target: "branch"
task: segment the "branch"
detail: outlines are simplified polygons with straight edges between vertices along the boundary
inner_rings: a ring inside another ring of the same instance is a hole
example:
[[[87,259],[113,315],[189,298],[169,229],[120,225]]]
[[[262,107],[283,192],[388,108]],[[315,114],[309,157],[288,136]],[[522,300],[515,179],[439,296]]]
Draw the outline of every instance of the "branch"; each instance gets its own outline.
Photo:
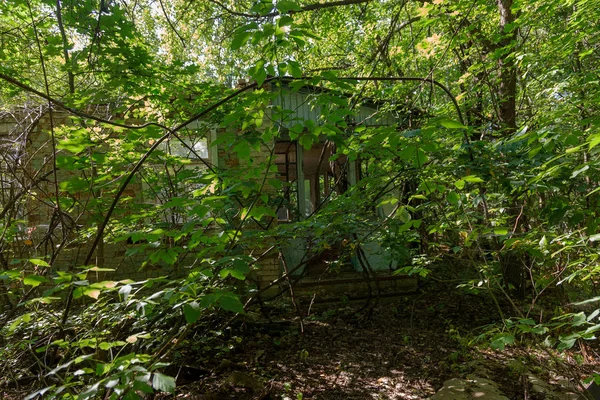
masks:
[[[465,125],[465,121],[462,114],[460,107],[457,102],[455,97],[449,89],[444,85],[436,80],[432,78],[412,77],[342,77],[338,80],[375,81],[413,81],[425,83],[429,83],[437,86],[445,92],[450,99],[454,106],[458,117],[461,124]],[[469,140],[466,138],[468,144]]]
[[[290,10],[287,14],[294,14],[311,11],[341,6],[361,4],[369,3],[373,0],[339,0],[327,3],[317,3],[301,7],[301,10],[296,11]],[[229,14],[242,17],[251,18],[267,18],[281,15],[281,11],[276,11],[266,14],[253,14],[235,11],[230,9],[218,0],[210,0],[208,1],[218,6]]]
[[[184,49],[187,47],[185,42],[183,38],[176,29],[174,25],[172,23],[164,6],[162,0],[159,0],[159,3],[164,15],[166,20],[168,24],[179,39],[181,42]]]
[[[368,3],[373,0],[338,0],[340,1],[335,1],[328,3],[318,3],[309,5],[302,7],[302,11],[290,11],[290,14],[316,10],[341,6],[361,4]],[[280,13],[274,14],[276,15]]]

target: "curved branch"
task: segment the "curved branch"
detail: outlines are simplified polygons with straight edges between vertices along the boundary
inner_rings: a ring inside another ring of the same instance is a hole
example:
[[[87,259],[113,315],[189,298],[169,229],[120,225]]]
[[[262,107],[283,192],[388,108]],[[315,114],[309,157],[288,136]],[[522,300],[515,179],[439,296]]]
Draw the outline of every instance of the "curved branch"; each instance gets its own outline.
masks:
[[[340,77],[335,79],[345,81],[367,81],[386,82],[384,81],[393,82],[419,82],[432,84],[440,88],[448,97],[453,104],[460,123],[466,125],[461,109],[455,97],[447,86],[432,78],[414,77],[363,77],[360,76],[356,77]],[[332,80],[328,78],[305,76],[307,77],[297,78],[290,77],[270,78],[264,81],[266,83],[277,79],[284,82],[288,82],[318,78],[324,80]],[[470,144],[468,137],[465,137],[466,143]]]
[[[97,232],[84,261],[85,265],[89,264],[112,215],[125,190],[135,175],[150,156],[158,147],[164,141],[191,123],[205,116],[217,108],[247,91],[257,87],[257,83],[250,84],[236,91],[220,100],[171,129],[159,123],[151,122],[140,125],[126,125],[93,116],[76,109],[67,106],[63,103],[7,75],[0,72],[0,78],[12,84],[38,96],[75,115],[116,126],[132,129],[140,129],[151,125],[160,127],[167,132],[156,141],[138,161],[128,175],[116,194],[103,220],[99,226]],[[338,80],[353,81],[378,81],[419,82],[432,84],[443,90],[451,100],[456,110],[460,122],[464,125],[464,119],[458,103],[450,90],[443,84],[431,78],[413,77],[342,77]],[[288,77],[273,77],[265,79],[264,84],[277,80],[286,82],[313,79],[310,77],[296,78]],[[62,324],[66,323],[72,304],[72,298],[73,290],[68,295],[62,318]],[[469,138],[465,131],[465,140],[469,145]]]
[[[85,113],[77,109],[67,106],[62,102],[21,82],[10,76],[0,72],[0,78],[24,90],[49,101],[55,105],[74,115],[104,123],[114,126],[130,129],[142,129],[151,126],[156,126],[166,130],[170,129],[164,125],[156,122],[150,122],[139,125],[131,125],[119,123]],[[432,78],[412,77],[340,77],[339,80],[374,81],[413,81],[426,83],[430,83],[437,86],[445,92],[453,104],[460,122],[465,126],[465,122],[460,107],[451,91],[444,85],[438,81]],[[237,91],[192,117],[174,129],[175,133],[190,123],[195,121],[221,105],[234,98],[240,94],[257,86],[257,84],[253,83]],[[314,77],[307,76],[302,78],[284,77],[275,77],[267,78],[264,83],[268,83],[277,80],[287,82],[313,79]]]
[[[344,80],[373,81],[413,81],[425,83],[429,83],[437,86],[445,92],[453,104],[458,117],[461,124],[465,125],[465,121],[463,117],[462,112],[454,96],[448,87],[436,80],[432,78],[412,77],[343,77],[337,79]]]
[[[93,116],[76,109],[67,106],[61,102],[7,75],[0,72],[0,78],[12,84],[49,101],[72,114],[112,125],[132,129],[140,129],[151,125],[160,127],[167,132],[156,141],[140,159],[129,173],[117,193],[104,219],[100,225],[86,257],[84,264],[88,264],[91,260],[101,237],[123,193],[137,172],[156,148],[167,139],[191,123],[205,116],[217,108],[247,91],[257,87],[257,83],[250,84],[236,91],[220,100],[171,129],[159,123],[151,122],[140,125],[126,125]],[[443,90],[453,103],[460,122],[466,125],[459,105],[449,88],[432,78],[412,77],[340,77],[339,80],[352,81],[360,81],[419,82],[432,84]],[[312,79],[313,77],[294,78],[290,77],[273,77],[265,79],[264,84],[277,80],[287,82]],[[465,142],[469,144],[468,136],[465,132]]]

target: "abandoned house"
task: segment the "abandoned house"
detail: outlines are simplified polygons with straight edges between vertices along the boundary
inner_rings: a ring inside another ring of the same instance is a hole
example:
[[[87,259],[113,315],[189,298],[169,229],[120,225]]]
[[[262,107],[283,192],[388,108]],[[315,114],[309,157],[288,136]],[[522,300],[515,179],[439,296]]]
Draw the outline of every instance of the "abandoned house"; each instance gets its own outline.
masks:
[[[314,101],[323,90],[316,87],[305,86],[295,89],[285,87],[272,96],[264,120],[270,124],[278,124],[280,135],[268,143],[252,148],[250,156],[256,164],[271,157],[276,168],[275,177],[283,183],[280,198],[268,227],[280,226],[308,218],[327,202],[332,193],[341,193],[361,179],[361,168],[359,160],[349,161],[342,156],[330,161],[333,147],[322,134],[308,147],[293,132],[298,130],[298,120],[318,127],[322,113],[321,106]],[[0,115],[0,136],[2,152],[2,177],[4,214],[12,202],[17,202],[27,192],[52,173],[51,157],[53,149],[48,133],[50,129],[50,116],[46,109],[39,107]],[[358,257],[354,257],[335,275],[326,274],[329,262],[339,256],[339,248],[334,247],[315,255],[311,253],[310,234],[289,239],[279,249],[260,259],[258,269],[253,272],[253,279],[260,288],[281,277],[285,269],[298,278],[295,284],[301,291],[356,291],[358,287],[365,284],[364,267]],[[59,222],[54,208],[28,200],[13,219],[22,221],[13,253],[23,258],[44,258],[57,268],[69,268],[82,264],[88,243],[65,247],[55,258],[46,246],[59,246],[60,237],[49,238]],[[188,160],[182,168],[189,172],[210,168],[221,170],[235,169],[244,170],[244,166],[223,136],[237,133],[201,120],[187,125],[187,132],[179,134],[182,141],[168,140],[160,150]],[[161,257],[152,257],[152,247],[139,250],[140,244],[133,240],[110,241],[101,240],[95,254],[94,265],[115,270],[105,273],[140,280],[160,275],[174,267],[172,263],[164,263]],[[416,278],[391,273],[398,265],[386,249],[382,249],[376,242],[367,240],[362,246],[362,254],[378,281],[391,287],[393,292],[412,291],[416,286]],[[381,111],[378,104],[366,102],[356,107],[354,113],[346,119],[349,126],[390,126],[402,123],[402,117],[390,111]],[[169,194],[149,191],[147,180],[137,179],[127,187],[125,195],[137,202],[159,205],[169,201]],[[52,114],[54,126],[73,124],[68,114],[56,109]],[[184,268],[195,263],[193,251],[181,257],[176,264]],[[166,223],[177,224],[185,223],[185,215],[165,214]],[[73,178],[76,168],[61,169],[59,164],[58,180]],[[44,204],[44,191],[36,189],[31,197]],[[15,179],[13,172],[16,165],[23,167],[23,180]],[[108,108],[96,107],[94,114],[108,117]],[[191,192],[201,187],[197,185],[185,189]],[[259,244],[256,248],[267,249],[267,244]],[[74,200],[84,202],[85,194]],[[272,110],[288,110],[281,115]],[[383,216],[391,210],[380,209]],[[58,151],[70,150],[63,145]],[[266,91],[276,91],[267,85]],[[60,190],[69,190],[61,184]],[[203,135],[193,134],[201,130]]]

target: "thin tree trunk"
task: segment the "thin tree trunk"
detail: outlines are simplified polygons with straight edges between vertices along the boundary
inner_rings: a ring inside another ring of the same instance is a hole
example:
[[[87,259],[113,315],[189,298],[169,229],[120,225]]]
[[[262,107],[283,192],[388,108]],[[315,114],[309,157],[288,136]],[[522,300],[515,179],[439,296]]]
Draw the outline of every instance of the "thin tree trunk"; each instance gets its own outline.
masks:
[[[516,116],[516,105],[517,71],[514,55],[514,50],[518,29],[514,26],[515,16],[512,10],[513,0],[496,0],[500,17],[499,28],[502,38],[498,43],[498,47],[504,54],[498,61],[499,76],[500,80],[497,96],[498,100],[498,117],[504,137],[509,136],[515,132],[517,127]],[[520,299],[524,298],[526,293],[526,267],[530,264],[528,255],[526,253],[505,249],[499,253],[499,260],[504,282],[507,288],[513,287],[512,292]],[[519,229],[520,221],[516,197],[512,202],[510,215],[515,219],[514,233],[525,229]]]
[[[499,119],[503,129],[505,129],[505,135],[509,135],[515,131],[517,126],[516,121],[516,100],[517,78],[517,70],[512,48],[508,49],[508,47],[513,46],[517,36],[518,29],[512,25],[515,21],[515,16],[512,11],[513,0],[497,0],[498,9],[500,14],[500,33],[504,35],[503,39],[499,43],[499,47],[507,51],[498,61],[498,65],[500,77],[500,84],[498,89],[499,109]]]
[[[62,20],[62,12],[60,0],[56,0],[56,16],[58,27],[60,32],[63,45],[63,55],[67,69],[68,80],[69,92],[71,94],[75,93],[74,75],[71,69],[71,63],[69,54],[68,49],[68,43],[67,39],[66,34]]]

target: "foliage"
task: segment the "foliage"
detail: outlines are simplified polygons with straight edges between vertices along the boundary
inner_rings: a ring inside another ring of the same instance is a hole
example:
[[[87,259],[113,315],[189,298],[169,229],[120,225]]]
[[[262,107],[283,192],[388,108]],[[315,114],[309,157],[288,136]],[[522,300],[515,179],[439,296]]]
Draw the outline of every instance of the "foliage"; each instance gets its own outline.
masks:
[[[560,351],[596,337],[598,310],[568,309],[593,304],[598,276],[600,131],[599,38],[597,33],[600,5],[597,0],[427,2],[397,1],[342,1],[338,2],[278,1],[137,2],[17,0],[0,3],[0,127],[11,126],[2,140],[0,248],[2,315],[2,375],[12,383],[36,375],[43,382],[29,398],[140,398],[143,394],[174,391],[176,382],[164,369],[198,326],[217,333],[254,304],[262,289],[256,286],[265,262],[299,237],[309,244],[305,264],[336,246],[340,249],[332,270],[357,260],[367,277],[371,273],[364,251],[373,242],[394,256],[398,273],[446,277],[456,264],[463,288],[494,297],[501,322],[486,335],[492,348],[503,349],[524,337],[541,336]],[[278,208],[299,199],[294,185],[277,178],[276,140],[297,140],[306,151],[323,140],[333,149],[329,163],[347,166],[358,161],[360,181],[344,190],[331,189],[309,217],[290,224],[276,224]],[[290,106],[276,101],[307,89],[316,120],[299,118]],[[396,124],[375,127],[357,119],[362,105],[376,108],[376,115],[394,115]],[[127,265],[112,265],[108,248],[123,248]],[[539,310],[553,300],[562,300],[550,317]],[[202,152],[223,152],[215,166]],[[511,303],[511,316],[499,305],[498,296]]]

